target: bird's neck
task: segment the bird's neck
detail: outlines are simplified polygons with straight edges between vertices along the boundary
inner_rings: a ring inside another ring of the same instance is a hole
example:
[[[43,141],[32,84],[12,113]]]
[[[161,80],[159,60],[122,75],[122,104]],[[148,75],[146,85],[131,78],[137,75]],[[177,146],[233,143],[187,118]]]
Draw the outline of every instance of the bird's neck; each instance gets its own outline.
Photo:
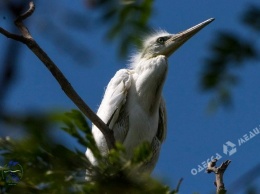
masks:
[[[142,105],[144,109],[150,113],[154,113],[158,109],[161,98],[164,82],[167,75],[168,66],[167,59],[166,57],[161,55],[153,58],[147,59],[142,59],[135,68],[135,87],[138,98],[143,105]]]

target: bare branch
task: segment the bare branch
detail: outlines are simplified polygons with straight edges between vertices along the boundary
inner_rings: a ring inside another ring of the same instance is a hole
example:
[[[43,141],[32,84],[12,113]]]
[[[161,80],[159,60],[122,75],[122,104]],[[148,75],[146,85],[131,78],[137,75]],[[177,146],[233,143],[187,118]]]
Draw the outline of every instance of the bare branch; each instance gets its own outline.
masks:
[[[178,182],[176,189],[173,191],[176,193],[178,193],[182,182],[183,180],[183,178],[181,178]]]
[[[219,160],[215,159],[209,163],[206,171],[208,173],[214,172],[216,176],[216,181],[214,183],[216,187],[217,191],[217,194],[225,194],[226,192],[225,185],[224,187],[224,182],[223,178],[224,174],[225,171],[231,162],[232,161],[228,160],[224,162],[219,166],[221,167],[216,167],[216,162]]]
[[[35,9],[35,6],[33,2],[30,2],[29,5],[29,9],[23,14],[20,15],[20,17],[19,15],[15,21],[15,23],[21,21],[22,21],[31,16],[33,13]]]
[[[35,9],[35,6],[33,2],[30,2],[29,5],[29,9],[23,14],[17,17],[17,18],[14,22],[15,24],[21,32],[23,36],[24,37],[29,39],[33,39],[32,38],[28,30],[24,24],[23,25],[23,20],[27,19],[28,17],[32,15]]]
[[[24,43],[26,42],[26,39],[22,36],[14,34],[11,33],[4,29],[0,27],[0,33],[7,37],[8,38],[18,41]]]
[[[18,27],[22,34],[22,36],[17,35],[13,34],[2,28],[0,28],[0,33],[4,35],[8,38],[10,38],[23,43],[38,57],[49,70],[58,82],[65,93],[83,113],[87,117],[91,120],[93,124],[97,126],[103,134],[106,140],[108,148],[111,149],[115,147],[115,139],[113,133],[105,123],[95,114],[76,92],[67,79],[60,70],[44,51],[41,48],[33,38],[30,33],[28,29],[24,26],[23,21],[34,13],[35,7],[33,2],[30,2],[29,8],[25,13],[18,17],[15,21],[16,26]]]

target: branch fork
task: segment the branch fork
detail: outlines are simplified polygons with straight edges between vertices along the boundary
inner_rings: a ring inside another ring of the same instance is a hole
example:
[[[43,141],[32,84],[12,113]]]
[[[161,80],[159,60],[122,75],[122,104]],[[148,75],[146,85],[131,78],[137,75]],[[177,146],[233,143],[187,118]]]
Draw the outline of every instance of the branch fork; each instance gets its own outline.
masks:
[[[218,167],[216,167],[217,159],[215,159],[208,163],[208,166],[206,172],[209,173],[215,173],[216,177],[216,181],[214,183],[216,187],[217,191],[217,194],[225,194],[226,192],[226,190],[224,184],[224,178],[223,180],[224,173],[227,168],[231,162],[230,160],[227,160],[224,162]]]
[[[94,125],[96,125],[103,134],[106,140],[109,149],[113,149],[115,146],[115,140],[113,132],[89,107],[76,92],[67,79],[53,61],[49,57],[41,48],[33,38],[29,31],[23,23],[23,21],[29,17],[34,13],[35,7],[34,3],[30,1],[28,10],[24,13],[17,17],[17,18],[14,22],[20,31],[21,35],[11,33],[4,29],[0,27],[0,33],[8,38],[24,43],[43,63],[49,70],[60,85],[62,89],[65,93],[74,103],[82,112],[85,116],[89,118]]]

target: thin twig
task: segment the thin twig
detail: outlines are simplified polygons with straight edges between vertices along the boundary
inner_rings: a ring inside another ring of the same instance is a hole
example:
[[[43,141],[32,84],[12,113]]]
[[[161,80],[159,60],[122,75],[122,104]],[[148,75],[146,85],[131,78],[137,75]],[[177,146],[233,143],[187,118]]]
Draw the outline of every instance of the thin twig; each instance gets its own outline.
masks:
[[[19,16],[18,16],[14,22],[15,24],[21,32],[22,34],[22,36],[11,33],[4,29],[0,27],[0,33],[4,35],[8,38],[12,38],[11,39],[24,43],[25,45],[28,40],[26,39],[32,38],[27,28],[24,26],[23,21],[24,20],[33,14],[34,10],[35,10],[35,6],[33,2],[30,2],[29,5],[29,9],[24,13]]]
[[[26,19],[31,16],[34,12],[35,8],[35,6],[33,2],[30,2],[29,5],[29,9],[24,13],[17,17],[17,20],[16,18],[15,22],[22,21]]]
[[[18,41],[24,43],[26,42],[26,39],[22,36],[11,33],[4,29],[0,27],[0,33],[7,37],[8,38]]]
[[[30,35],[29,31],[23,23],[23,20],[27,19],[28,17],[32,15],[35,9],[35,6],[33,2],[30,2],[29,5],[29,9],[24,13],[17,17],[17,18],[14,22],[15,24],[18,28],[22,34],[23,36],[24,37],[28,39],[32,39],[31,35]]]
[[[177,186],[175,190],[176,193],[178,193],[182,182],[183,180],[183,178],[181,178],[178,182]]]
[[[225,194],[226,192],[226,190],[224,184],[224,177],[223,179],[224,173],[225,171],[231,162],[232,161],[228,160],[224,162],[219,166],[221,167],[216,167],[216,162],[219,160],[215,159],[209,163],[206,171],[208,173],[214,172],[216,176],[216,181],[214,183],[216,187],[216,193],[219,194]]]
[[[108,148],[111,149],[115,147],[115,139],[113,133],[105,123],[95,114],[76,92],[67,79],[60,70],[44,51],[41,48],[33,38],[30,33],[28,29],[24,26],[23,21],[34,13],[35,7],[33,2],[30,2],[29,8],[25,13],[18,17],[15,21],[16,26],[18,27],[22,34],[22,36],[17,35],[13,34],[2,28],[0,28],[0,33],[4,35],[8,38],[10,38],[23,43],[38,57],[49,70],[58,82],[65,93],[74,103],[85,115],[87,117],[91,120],[93,124],[97,126],[103,134],[106,140]]]

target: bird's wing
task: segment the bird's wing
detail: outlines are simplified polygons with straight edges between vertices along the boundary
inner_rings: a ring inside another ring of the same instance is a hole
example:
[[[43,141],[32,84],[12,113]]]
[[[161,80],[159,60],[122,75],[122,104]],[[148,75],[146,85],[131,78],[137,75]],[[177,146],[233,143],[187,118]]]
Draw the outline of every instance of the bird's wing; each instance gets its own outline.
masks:
[[[159,119],[158,130],[156,135],[158,139],[159,139],[161,143],[165,140],[167,132],[167,116],[165,102],[163,98],[161,98],[161,100],[159,108]]]
[[[120,69],[111,80],[108,85],[105,92],[103,99],[99,108],[97,114],[106,124],[108,124],[109,128],[112,129],[118,118],[120,110],[125,103],[128,90],[130,88],[131,84],[131,78],[132,78],[130,70],[126,69]]]
[[[157,133],[155,137],[153,139],[151,144],[153,153],[152,156],[152,158],[145,163],[144,164],[142,167],[142,170],[147,173],[151,173],[153,170],[158,160],[162,143],[165,140],[167,131],[167,121],[166,108],[165,103],[163,98],[161,98],[159,109],[159,120]]]
[[[107,124],[109,128],[114,130],[114,134],[117,141],[123,141],[124,137],[125,137],[126,129],[125,125],[128,125],[128,121],[122,124],[121,126],[120,122],[117,122],[120,115],[120,112],[123,111],[125,102],[126,102],[127,93],[131,85],[131,81],[132,77],[130,70],[122,69],[118,71],[110,81],[107,87],[102,101],[97,112],[97,114],[103,122]],[[108,149],[104,135],[101,132],[94,124],[92,128],[92,133],[101,153],[104,154],[108,153]],[[90,149],[87,149],[86,154],[87,158],[89,159],[92,164],[96,164],[96,159]]]

